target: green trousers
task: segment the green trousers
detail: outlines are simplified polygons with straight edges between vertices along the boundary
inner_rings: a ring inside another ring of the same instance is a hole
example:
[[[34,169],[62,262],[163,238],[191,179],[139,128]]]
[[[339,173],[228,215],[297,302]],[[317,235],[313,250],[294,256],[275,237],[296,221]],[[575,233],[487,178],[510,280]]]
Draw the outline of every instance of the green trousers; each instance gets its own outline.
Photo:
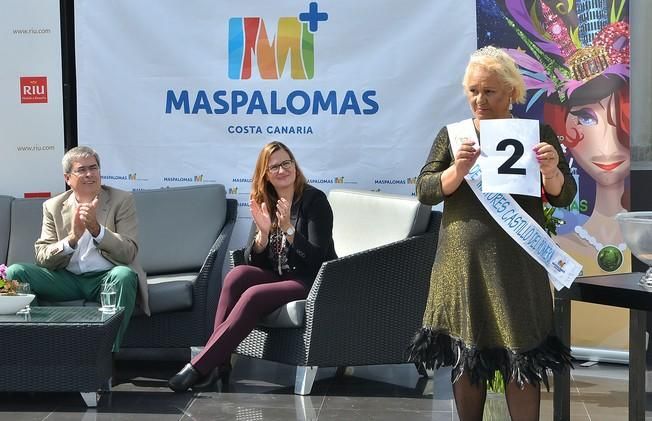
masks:
[[[36,300],[40,299],[55,302],[77,300],[82,299],[99,302],[99,298],[102,286],[106,282],[115,284],[118,296],[117,305],[124,308],[124,315],[113,346],[113,352],[117,352],[132,315],[134,309],[138,283],[138,276],[133,270],[126,266],[115,266],[111,270],[99,272],[93,272],[77,275],[64,269],[54,271],[32,264],[25,264],[19,263],[10,265],[7,271],[7,278],[29,283],[31,290],[36,296]]]

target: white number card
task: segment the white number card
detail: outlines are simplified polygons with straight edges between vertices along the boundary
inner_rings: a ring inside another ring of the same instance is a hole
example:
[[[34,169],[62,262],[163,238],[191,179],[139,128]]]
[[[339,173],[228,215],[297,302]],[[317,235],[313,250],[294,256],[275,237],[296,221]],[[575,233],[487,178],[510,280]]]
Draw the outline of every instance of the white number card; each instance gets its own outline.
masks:
[[[533,196],[541,196],[539,167],[533,147],[540,142],[539,125],[538,120],[520,119],[491,119],[480,121],[482,159],[478,161],[482,172],[482,192],[517,194]]]

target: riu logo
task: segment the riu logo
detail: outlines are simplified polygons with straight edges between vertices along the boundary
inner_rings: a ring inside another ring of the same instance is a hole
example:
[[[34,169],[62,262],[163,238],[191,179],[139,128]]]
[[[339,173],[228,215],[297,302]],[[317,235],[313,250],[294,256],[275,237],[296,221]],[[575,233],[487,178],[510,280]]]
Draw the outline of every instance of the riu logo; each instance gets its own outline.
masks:
[[[229,20],[228,73],[230,79],[250,79],[255,60],[261,79],[279,79],[284,72],[289,57],[292,79],[312,79],[314,75],[314,34],[318,29],[320,22],[328,21],[328,14],[318,10],[317,2],[310,2],[308,12],[299,13],[298,17],[282,17],[278,18],[276,35],[270,42],[264,20],[260,17],[234,17]]]
[[[21,103],[48,103],[47,81],[47,77],[43,76],[37,76],[35,77],[20,77],[20,87]]]
[[[194,178],[194,182],[203,182],[204,176],[202,175],[195,175]]]
[[[136,181],[137,179],[136,173],[130,174],[132,173],[128,174],[128,179],[132,181]]]

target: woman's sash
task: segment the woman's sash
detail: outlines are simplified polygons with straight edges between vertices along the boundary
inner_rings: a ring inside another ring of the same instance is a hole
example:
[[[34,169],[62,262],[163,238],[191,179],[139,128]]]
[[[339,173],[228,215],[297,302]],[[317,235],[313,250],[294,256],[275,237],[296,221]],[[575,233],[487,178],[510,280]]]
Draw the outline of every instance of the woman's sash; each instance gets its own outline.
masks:
[[[582,270],[582,266],[559,247],[533,218],[523,210],[520,206],[510,195],[502,193],[483,193],[480,160],[484,158],[481,155],[465,177],[466,181],[487,211],[507,234],[511,237],[533,258],[546,269],[552,282],[557,290],[570,286]],[[476,144],[479,144],[473,122],[470,118],[463,121],[447,125],[450,142],[453,153],[458,150],[463,140],[475,140]]]

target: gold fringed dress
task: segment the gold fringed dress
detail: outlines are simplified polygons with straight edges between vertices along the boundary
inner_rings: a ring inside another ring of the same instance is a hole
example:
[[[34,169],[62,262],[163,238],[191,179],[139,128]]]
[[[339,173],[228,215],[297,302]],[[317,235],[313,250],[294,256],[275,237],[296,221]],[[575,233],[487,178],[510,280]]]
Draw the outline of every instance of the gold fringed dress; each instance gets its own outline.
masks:
[[[516,381],[522,387],[524,383],[547,382],[546,369],[559,370],[570,363],[570,351],[555,335],[553,329],[553,305],[547,272],[514,241],[495,221],[485,209],[465,181],[450,196],[444,197],[441,185],[441,172],[454,164],[447,129],[443,127],[434,141],[428,159],[419,176],[416,184],[417,196],[422,203],[433,205],[445,201],[436,258],[433,266],[429,295],[423,321],[423,328],[418,332],[409,348],[411,360],[425,363],[427,367],[453,366],[451,381],[455,381],[466,371],[474,383],[491,380],[498,369],[507,381]],[[540,139],[555,146],[560,158],[558,167],[564,176],[563,188],[558,196],[546,196],[551,205],[559,207],[569,206],[575,195],[576,186],[555,134],[549,126],[540,126]],[[513,195],[514,199],[539,225],[544,221],[541,197]]]

